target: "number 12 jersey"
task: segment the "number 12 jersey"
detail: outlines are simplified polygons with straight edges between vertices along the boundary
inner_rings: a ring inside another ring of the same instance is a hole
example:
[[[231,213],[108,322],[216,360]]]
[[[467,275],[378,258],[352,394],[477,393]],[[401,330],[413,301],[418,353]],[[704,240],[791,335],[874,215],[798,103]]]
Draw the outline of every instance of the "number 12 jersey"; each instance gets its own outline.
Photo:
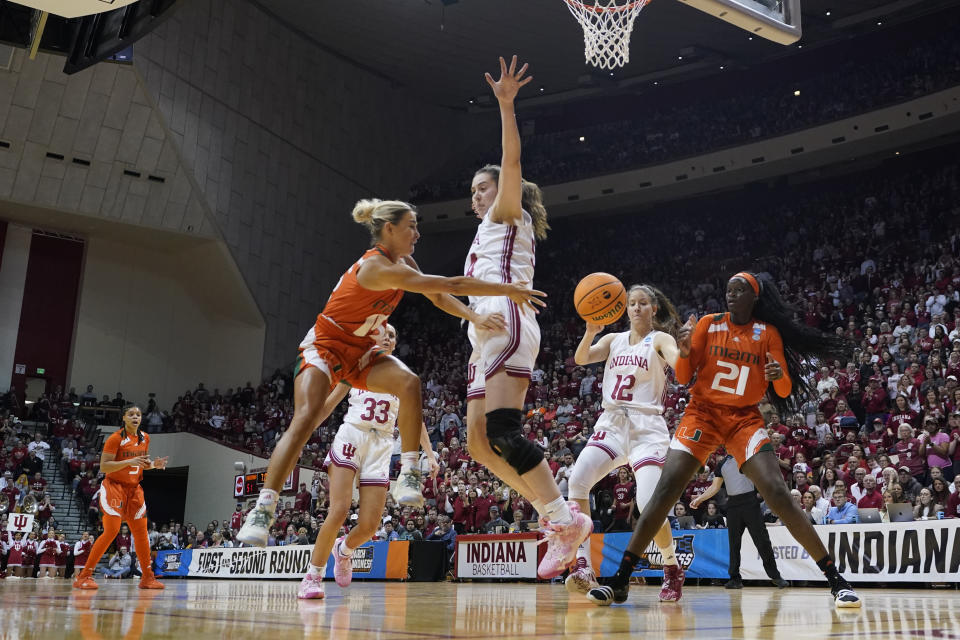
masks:
[[[613,335],[604,369],[602,389],[602,405],[605,410],[620,408],[636,409],[646,413],[662,414],[663,410],[665,390],[665,363],[653,344],[657,331],[652,331],[633,345],[630,344],[630,331]]]

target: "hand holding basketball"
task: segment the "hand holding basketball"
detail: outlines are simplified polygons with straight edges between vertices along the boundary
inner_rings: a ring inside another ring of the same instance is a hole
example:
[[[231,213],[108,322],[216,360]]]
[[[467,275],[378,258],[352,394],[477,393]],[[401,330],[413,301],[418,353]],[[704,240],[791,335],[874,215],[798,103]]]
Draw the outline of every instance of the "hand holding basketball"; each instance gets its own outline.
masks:
[[[617,321],[623,314],[626,309],[627,295],[623,284],[613,275],[601,272],[597,272],[585,276],[578,284],[574,293],[574,303],[578,315],[589,324],[609,325]]]
[[[594,323],[587,321],[586,326],[585,334],[594,336],[600,333],[605,329],[605,325]]]
[[[525,62],[518,72],[516,69],[517,61],[517,56],[513,55],[509,69],[503,56],[499,58],[501,73],[499,80],[495,81],[490,73],[485,73],[485,79],[491,87],[497,100],[501,102],[512,102],[516,96],[520,88],[530,82],[534,78],[530,76],[523,78],[529,66]]]
[[[685,358],[689,356],[691,348],[692,338],[692,333],[695,328],[697,321],[696,315],[691,314],[688,318],[687,322],[682,326],[678,332],[677,339],[677,345],[680,356]]]

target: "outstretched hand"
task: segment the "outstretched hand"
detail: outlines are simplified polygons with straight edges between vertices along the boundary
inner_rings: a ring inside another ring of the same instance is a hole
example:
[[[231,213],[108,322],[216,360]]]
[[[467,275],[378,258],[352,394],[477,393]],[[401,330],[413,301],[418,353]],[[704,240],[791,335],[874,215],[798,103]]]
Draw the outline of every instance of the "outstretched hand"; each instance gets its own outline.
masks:
[[[157,458],[153,459],[153,469],[165,469],[167,465],[168,461],[168,457]]]
[[[545,307],[546,303],[541,299],[547,296],[546,292],[528,288],[529,283],[525,281],[507,285],[510,290],[506,294],[510,299],[522,309],[528,305],[535,313],[539,313],[538,307]]]
[[[687,322],[682,326],[678,332],[677,339],[677,345],[680,357],[689,358],[692,342],[692,333],[696,326],[697,318],[693,313],[688,318]]]
[[[764,369],[765,379],[768,381],[774,381],[783,377],[783,370],[781,365],[774,357],[772,353],[767,352],[766,356],[767,360]]]
[[[516,68],[517,62],[517,56],[513,55],[508,69],[505,59],[502,57],[499,58],[501,72],[500,79],[495,81],[490,73],[485,73],[485,79],[491,87],[497,100],[501,102],[512,102],[515,98],[520,88],[530,82],[534,78],[531,76],[523,77],[529,66],[526,62],[517,72]]]

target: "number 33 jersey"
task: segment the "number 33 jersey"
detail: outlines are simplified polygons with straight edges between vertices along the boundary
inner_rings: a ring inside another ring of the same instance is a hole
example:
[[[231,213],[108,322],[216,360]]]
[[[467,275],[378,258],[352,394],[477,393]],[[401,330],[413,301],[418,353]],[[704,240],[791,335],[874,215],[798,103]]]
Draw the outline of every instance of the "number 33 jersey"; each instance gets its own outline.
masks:
[[[654,347],[654,339],[658,332],[653,330],[634,344],[630,345],[630,331],[614,335],[604,369],[602,389],[603,394],[602,406],[606,411],[618,408],[636,409],[644,412],[661,414],[663,410],[665,389],[665,363]]]
[[[343,422],[364,431],[376,430],[386,432],[392,437],[394,427],[396,423],[399,406],[399,399],[395,396],[389,394],[377,393],[353,388],[348,393],[348,410],[344,418]]]
[[[783,366],[784,377],[787,377],[782,339],[778,331],[774,326],[752,319],[748,324],[736,325],[730,320],[729,313],[707,315],[699,320],[694,330],[688,368],[681,363],[677,366],[678,382],[687,383],[693,371],[697,372],[697,379],[691,390],[691,398],[713,405],[740,407],[756,406],[767,391],[768,384],[763,374],[768,352]]]

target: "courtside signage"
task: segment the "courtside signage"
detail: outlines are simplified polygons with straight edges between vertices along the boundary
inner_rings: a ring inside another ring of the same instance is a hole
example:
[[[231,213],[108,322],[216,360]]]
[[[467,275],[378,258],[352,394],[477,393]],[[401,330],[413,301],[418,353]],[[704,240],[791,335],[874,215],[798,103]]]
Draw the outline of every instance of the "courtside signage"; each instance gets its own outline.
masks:
[[[462,579],[474,578],[510,580],[537,577],[538,555],[536,536],[518,536],[502,535],[457,536],[457,578]]]

